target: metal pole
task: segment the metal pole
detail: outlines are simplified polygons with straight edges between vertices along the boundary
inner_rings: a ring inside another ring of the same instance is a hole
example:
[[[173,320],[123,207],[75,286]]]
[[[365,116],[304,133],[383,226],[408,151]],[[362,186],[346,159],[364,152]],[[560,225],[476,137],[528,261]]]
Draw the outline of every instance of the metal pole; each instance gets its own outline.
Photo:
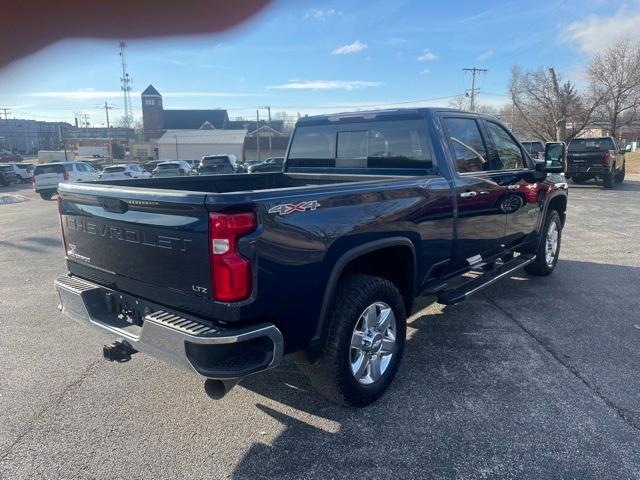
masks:
[[[109,114],[108,112],[110,107],[108,105],[107,101],[105,101],[105,108],[106,118],[108,133],[108,156],[110,157],[111,163],[113,163],[112,144],[111,132],[110,129]]]
[[[259,120],[260,122],[259,115],[259,109],[257,109],[256,112],[256,120],[257,118],[256,125],[257,126],[256,133],[256,139],[257,157],[257,161],[259,164],[260,160],[260,143],[259,124]]]
[[[174,135],[175,141],[176,159],[177,160],[179,160],[178,149],[178,140],[177,135],[178,134]]]
[[[271,111],[270,106],[267,106],[268,114],[269,138],[269,153],[271,157],[272,155],[272,136],[271,117]]]

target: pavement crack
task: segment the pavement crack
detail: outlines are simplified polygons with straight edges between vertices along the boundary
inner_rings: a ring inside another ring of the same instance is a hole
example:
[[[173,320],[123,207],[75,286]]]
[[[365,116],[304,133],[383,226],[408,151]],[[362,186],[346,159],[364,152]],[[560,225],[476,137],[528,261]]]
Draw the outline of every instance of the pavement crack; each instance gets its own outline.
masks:
[[[11,453],[16,446],[28,435],[34,430],[37,423],[45,414],[61,404],[72,390],[82,385],[87,378],[91,376],[95,372],[96,368],[102,361],[101,359],[92,362],[85,368],[77,379],[66,385],[57,397],[52,402],[48,402],[28,423],[26,427],[16,438],[0,455],[0,462],[3,462]]]
[[[537,336],[533,331],[528,328],[512,314],[484,292],[480,294],[495,307],[510,319],[522,330],[547,352],[563,367],[567,370],[583,384],[610,409],[626,424],[635,430],[640,432],[640,426],[631,415],[628,414],[626,409],[619,407],[602,392],[590,381],[582,375],[578,369],[570,364],[546,342]]]

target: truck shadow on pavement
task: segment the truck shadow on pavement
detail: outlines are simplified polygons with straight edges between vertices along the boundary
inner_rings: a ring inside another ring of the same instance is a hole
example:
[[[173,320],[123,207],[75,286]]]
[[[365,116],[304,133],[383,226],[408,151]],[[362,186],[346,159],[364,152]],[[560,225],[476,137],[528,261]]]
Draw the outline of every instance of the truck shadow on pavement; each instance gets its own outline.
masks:
[[[274,370],[244,380],[240,386],[265,397],[256,407],[284,428],[270,444],[254,443],[237,465],[231,478],[375,478],[477,477],[482,470],[489,476],[553,477],[622,478],[640,466],[637,455],[630,453],[633,465],[625,464],[621,445],[628,445],[632,452],[640,447],[640,437],[607,410],[552,352],[574,335],[578,350],[598,348],[597,329],[605,329],[601,316],[610,306],[605,302],[601,309],[593,306],[606,294],[601,285],[620,287],[621,279],[627,279],[613,300],[640,283],[639,268],[562,260],[555,275],[541,279],[518,274],[495,285],[469,301],[450,307],[431,305],[433,298],[420,298],[410,325],[402,366],[391,388],[380,400],[367,408],[350,410],[336,406],[320,398],[298,366],[288,360]],[[637,299],[629,300],[629,309],[637,311],[640,306]],[[625,325],[619,335],[633,334],[632,325]],[[579,303],[572,297],[577,285],[581,285]],[[620,387],[638,391],[639,381]],[[630,370],[635,361],[627,356],[623,361]],[[636,331],[635,351],[640,339],[640,331]],[[585,278],[599,279],[587,285]],[[611,338],[611,349],[619,348]],[[640,409],[635,405],[636,419]]]

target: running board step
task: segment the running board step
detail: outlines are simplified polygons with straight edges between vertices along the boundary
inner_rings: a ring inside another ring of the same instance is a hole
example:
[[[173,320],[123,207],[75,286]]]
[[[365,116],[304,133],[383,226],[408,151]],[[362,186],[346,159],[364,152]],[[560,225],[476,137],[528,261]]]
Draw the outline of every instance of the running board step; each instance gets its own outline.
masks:
[[[534,262],[536,258],[535,255],[520,255],[512,260],[469,281],[457,288],[445,291],[440,294],[438,298],[438,302],[445,305],[452,305],[464,301],[471,295],[494,283],[498,280]]]

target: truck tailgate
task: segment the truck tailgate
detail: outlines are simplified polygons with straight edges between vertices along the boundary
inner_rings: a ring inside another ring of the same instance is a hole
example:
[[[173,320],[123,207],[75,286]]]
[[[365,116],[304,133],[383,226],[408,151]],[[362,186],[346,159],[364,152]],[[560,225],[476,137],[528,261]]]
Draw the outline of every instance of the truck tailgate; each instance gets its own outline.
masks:
[[[145,292],[154,292],[152,300],[163,303],[163,295],[175,293],[187,296],[209,297],[210,275],[208,237],[208,212],[204,205],[205,194],[194,192],[175,192],[136,188],[116,187],[91,184],[60,184],[60,207],[62,224],[68,261],[84,266],[82,271],[91,273],[94,280],[98,279],[103,284],[127,279],[157,288],[145,288]]]

